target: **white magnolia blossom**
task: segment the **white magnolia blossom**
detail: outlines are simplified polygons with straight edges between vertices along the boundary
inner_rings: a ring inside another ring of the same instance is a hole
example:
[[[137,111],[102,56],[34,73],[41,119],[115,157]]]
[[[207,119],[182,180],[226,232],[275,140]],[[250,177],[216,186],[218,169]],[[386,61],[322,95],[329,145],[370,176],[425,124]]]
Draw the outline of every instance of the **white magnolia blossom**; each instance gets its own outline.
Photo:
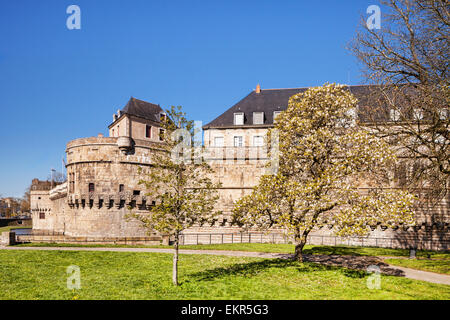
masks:
[[[357,99],[343,86],[331,84],[321,87],[311,88],[305,92],[292,96],[287,110],[278,116],[275,128],[279,133],[280,166],[277,175],[263,176],[251,195],[241,198],[236,204],[234,211],[235,219],[244,225],[265,228],[275,226],[283,228],[293,235],[300,250],[306,242],[306,238],[313,228],[332,224],[337,235],[364,235],[369,232],[370,226],[381,224],[393,227],[403,223],[410,224],[414,223],[412,208],[414,197],[405,191],[389,189],[389,167],[396,161],[395,153],[386,142],[361,127],[352,125],[355,119],[352,111],[357,107]],[[367,194],[360,194],[360,183],[366,184],[371,191]]]

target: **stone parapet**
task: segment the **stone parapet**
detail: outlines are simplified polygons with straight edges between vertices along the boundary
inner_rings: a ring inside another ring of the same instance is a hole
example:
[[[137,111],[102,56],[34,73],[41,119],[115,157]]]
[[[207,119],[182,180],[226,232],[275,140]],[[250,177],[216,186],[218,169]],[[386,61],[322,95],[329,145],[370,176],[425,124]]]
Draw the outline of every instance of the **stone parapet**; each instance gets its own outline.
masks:
[[[101,244],[134,245],[169,245],[168,236],[160,236],[138,237],[74,237],[63,235],[56,235],[34,234],[32,235],[23,235],[17,236],[16,242],[21,243],[38,243],[42,242],[49,243],[64,243],[85,245],[86,244]]]
[[[67,182],[64,183],[54,188],[49,191],[49,196],[50,200],[53,200],[67,196]]]
[[[141,210],[149,210],[152,205],[154,205],[154,201],[148,196],[142,195],[135,195],[130,192],[125,192],[121,193],[101,194],[96,193],[76,194],[70,194],[67,198],[67,203],[70,208],[92,208],[94,207],[98,209],[103,208],[107,209],[116,208],[116,209],[126,207],[137,208]]]

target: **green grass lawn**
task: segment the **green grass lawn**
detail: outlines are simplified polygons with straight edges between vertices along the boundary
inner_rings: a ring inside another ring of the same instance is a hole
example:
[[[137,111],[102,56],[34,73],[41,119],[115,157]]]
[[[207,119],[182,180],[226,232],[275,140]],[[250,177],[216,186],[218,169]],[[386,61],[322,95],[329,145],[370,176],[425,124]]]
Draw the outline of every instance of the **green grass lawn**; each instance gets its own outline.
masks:
[[[405,249],[395,249],[371,247],[343,246],[332,246],[306,245],[304,249],[304,254],[324,254],[329,255],[333,254],[342,255],[371,256],[396,256],[409,257],[409,250]],[[226,250],[237,251],[260,252],[287,253],[294,253],[294,244],[288,244],[253,243],[236,243],[234,244],[222,244],[200,245],[188,245],[180,246],[180,249],[209,250]],[[30,243],[18,245],[19,246],[46,247],[138,247],[161,248],[172,248],[172,246],[165,246],[161,245],[153,246],[110,245],[102,245],[98,244],[86,245],[82,245],[63,243]],[[426,257],[444,259],[450,260],[450,252],[442,252],[419,250],[416,255],[419,257]]]
[[[450,275],[450,259],[437,259],[433,260],[423,259],[386,259],[385,262],[389,264],[399,266],[420,270],[433,272]]]
[[[354,271],[342,268],[328,267],[310,263],[301,264],[291,261],[274,259],[268,260],[257,258],[194,255],[180,255],[180,287],[174,287],[171,282],[172,255],[160,253],[36,251],[1,250],[0,255],[0,299],[191,299],[450,299],[450,286],[434,284],[397,277],[381,276],[381,289],[367,289],[366,284],[368,275],[362,271]],[[78,265],[81,271],[81,290],[70,290],[66,288],[67,275],[66,268],[71,265]]]

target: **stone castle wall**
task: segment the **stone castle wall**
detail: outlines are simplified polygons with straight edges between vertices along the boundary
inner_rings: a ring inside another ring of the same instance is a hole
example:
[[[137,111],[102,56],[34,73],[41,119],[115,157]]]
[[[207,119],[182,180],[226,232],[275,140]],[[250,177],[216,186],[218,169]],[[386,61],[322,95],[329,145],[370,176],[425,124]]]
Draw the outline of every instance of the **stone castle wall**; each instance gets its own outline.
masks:
[[[120,150],[118,144],[119,138],[95,137],[74,140],[67,144],[67,176],[66,191],[55,195],[51,198],[49,191],[33,193],[32,204],[40,211],[46,211],[45,219],[39,219],[39,212],[34,213],[33,220],[33,229],[37,232],[60,233],[72,237],[86,236],[93,237],[138,237],[147,236],[146,231],[139,227],[139,223],[133,220],[127,221],[126,216],[130,211],[130,205],[135,211],[144,210],[151,204],[151,200],[144,195],[145,191],[143,187],[138,185],[139,177],[137,173],[139,167],[151,166],[151,153],[158,149],[158,144],[147,141],[135,140],[132,150]],[[89,184],[93,184],[93,190],[89,189]],[[123,185],[123,189],[120,193],[119,185]]]
[[[138,184],[140,177],[137,172],[139,167],[152,169],[152,153],[160,151],[158,142],[140,139],[128,140],[115,137],[93,137],[79,139],[69,142],[67,146],[67,183],[59,188],[63,192],[47,191],[31,191],[33,219],[33,228],[36,232],[60,234],[66,237],[115,238],[150,237],[137,221],[126,217],[130,210],[140,212],[148,209],[154,200],[145,195],[145,187]],[[214,170],[213,180],[221,182],[220,197],[216,208],[224,213],[211,225],[197,225],[185,231],[186,234],[201,233],[238,233],[242,231],[236,226],[231,225],[231,215],[234,201],[249,193],[258,182],[260,176],[267,172],[265,165],[268,159],[265,149],[252,146],[253,136],[266,135],[267,128],[256,129],[228,130],[206,130],[205,135],[205,145],[209,148],[206,157]],[[448,240],[448,206],[443,204],[438,215],[423,215],[418,228],[406,230],[387,230],[380,226],[373,230],[370,237],[409,239]],[[224,146],[232,146],[235,134],[245,136],[243,147],[214,147],[211,142],[215,136],[224,136]],[[323,228],[315,231],[313,235],[331,236],[333,229]],[[41,219],[40,212],[45,212],[45,218]],[[442,226],[441,221],[447,221],[447,225]],[[439,222],[434,218],[440,215]]]

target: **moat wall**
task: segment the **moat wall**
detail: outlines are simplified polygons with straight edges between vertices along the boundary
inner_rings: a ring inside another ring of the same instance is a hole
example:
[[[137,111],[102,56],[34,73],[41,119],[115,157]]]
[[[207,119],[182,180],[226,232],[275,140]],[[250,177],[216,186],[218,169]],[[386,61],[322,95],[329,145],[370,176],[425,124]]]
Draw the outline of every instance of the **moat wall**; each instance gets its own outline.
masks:
[[[67,183],[49,191],[32,190],[31,195],[34,236],[21,236],[22,240],[50,242],[69,242],[132,243],[136,244],[159,243],[164,239],[156,233],[148,234],[140,225],[138,221],[126,218],[130,212],[142,212],[149,209],[155,199],[145,195],[146,191],[143,185],[139,185],[138,168],[152,171],[152,154],[161,150],[158,142],[105,137],[94,137],[74,140],[67,144]],[[267,172],[265,165],[267,158],[262,148],[242,147],[244,148],[210,148],[207,158],[214,170],[213,179],[222,183],[217,209],[223,212],[213,224],[195,226],[185,231],[184,234],[206,233],[216,233],[239,234],[242,230],[236,226],[231,225],[231,213],[234,201],[251,192],[252,187],[256,185],[261,175]],[[449,242],[447,205],[443,204],[431,213],[419,215],[418,227],[414,228],[392,230],[378,226],[370,233],[369,238],[380,238],[395,239],[396,243],[405,247],[423,242],[431,243],[435,249],[446,248],[432,244],[439,240],[445,247]],[[325,227],[312,233],[314,243],[326,241],[333,233],[332,229]]]

